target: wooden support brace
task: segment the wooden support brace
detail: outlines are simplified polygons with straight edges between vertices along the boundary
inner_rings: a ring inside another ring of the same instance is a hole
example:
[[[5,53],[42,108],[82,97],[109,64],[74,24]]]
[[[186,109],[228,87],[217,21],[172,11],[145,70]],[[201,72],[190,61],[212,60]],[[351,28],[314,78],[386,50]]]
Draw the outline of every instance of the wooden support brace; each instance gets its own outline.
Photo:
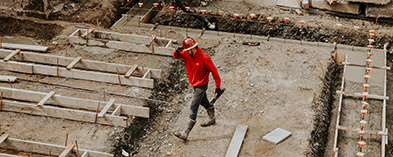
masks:
[[[14,57],[16,55],[20,53],[20,49],[18,49],[16,50],[4,58],[3,60],[7,62],[8,61]]]
[[[9,134],[2,134],[4,135],[0,136],[0,145],[2,143],[8,138]]]
[[[75,65],[77,63],[81,61],[81,57],[78,57],[74,59],[66,68],[67,70],[71,70]]]
[[[359,93],[348,93],[341,91],[336,91],[337,94],[343,94],[345,96],[355,97],[359,98],[363,97],[363,94]],[[369,94],[367,97],[368,98],[382,100],[389,100],[389,97],[387,97],[376,95]]]
[[[364,131],[364,133],[371,134],[375,135],[388,136],[387,132],[377,131]],[[347,131],[358,132],[361,130],[359,128],[355,129],[348,128],[343,126],[337,126],[336,129]]]
[[[41,107],[45,104],[46,100],[47,102],[49,98],[53,97],[53,96],[55,93],[55,91],[52,91],[46,95],[37,105],[37,107]]]
[[[147,70],[143,77],[144,78],[149,78],[150,80],[151,76],[151,71],[149,70]]]
[[[235,131],[234,135],[228,148],[228,150],[226,154],[226,157],[237,157],[240,151],[241,145],[242,147],[243,140],[246,134],[248,127],[247,125],[238,125]]]
[[[124,76],[125,78],[129,78],[134,72],[138,67],[138,65],[133,65],[132,69],[131,67],[130,69]]]
[[[104,116],[108,111],[110,108],[114,103],[115,99],[110,99],[110,100],[106,105],[101,111],[98,115],[98,117],[104,117]]]
[[[75,146],[75,144],[73,144],[68,146],[67,146],[65,150],[61,153],[59,157],[66,157],[72,150]]]
[[[342,62],[343,65],[355,66],[362,67],[366,67],[366,65],[356,64],[355,64],[348,62]],[[392,68],[385,66],[381,67],[377,66],[369,66],[370,68],[381,69],[386,70],[384,69],[389,70]]]
[[[84,152],[81,157],[88,157],[88,152]]]
[[[172,42],[172,39],[167,43],[166,47],[167,49]]]
[[[118,105],[120,106],[116,106],[118,107],[113,111],[112,116],[120,116],[121,112],[121,105]]]
[[[153,44],[155,39],[157,38],[155,37],[157,36],[153,35],[150,42],[145,44],[146,47],[151,47],[149,46]]]

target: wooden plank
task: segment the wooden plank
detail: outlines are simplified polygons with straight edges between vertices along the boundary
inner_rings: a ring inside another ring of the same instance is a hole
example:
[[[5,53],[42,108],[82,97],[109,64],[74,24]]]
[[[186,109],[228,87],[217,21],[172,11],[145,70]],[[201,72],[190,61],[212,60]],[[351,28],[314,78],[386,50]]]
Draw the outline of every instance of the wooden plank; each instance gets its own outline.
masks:
[[[46,105],[41,108],[38,108],[33,104],[21,102],[5,100],[3,100],[3,110],[6,111],[16,112],[43,116],[59,118],[78,121],[94,123],[95,113],[96,112],[92,112],[74,109],[55,107]],[[98,124],[112,125],[115,126],[126,127],[127,125],[127,117],[119,116],[106,115],[105,118],[99,118],[97,121]]]
[[[351,63],[347,62],[342,62],[343,65],[354,66],[362,67],[366,67],[366,65],[356,64]],[[386,66],[382,67],[376,66],[368,66],[368,67],[377,69],[390,70],[391,68]]]
[[[0,153],[0,156],[3,157],[23,157],[25,156],[14,155],[2,153]]]
[[[88,152],[84,152],[81,157],[88,157],[88,155],[89,157]]]
[[[65,68],[59,68],[50,66],[35,64],[15,62],[10,61],[6,62],[0,60],[0,68],[5,70],[21,72],[32,74],[32,73],[53,76],[57,76],[62,77],[79,79],[102,82],[118,84],[119,82],[117,75],[113,74],[98,72],[79,70],[74,69],[68,70]],[[128,78],[121,77],[121,82],[123,85],[143,87],[146,88],[154,88],[154,82],[152,79],[148,79],[136,77],[132,77]]]
[[[115,109],[111,115],[114,116],[120,116],[121,112],[121,105],[118,105],[116,109]]]
[[[2,60],[7,61],[8,61],[14,57],[16,55],[20,53],[20,49],[18,49],[16,50],[7,56]]]
[[[106,46],[110,48],[122,50],[134,52],[145,53],[151,54],[152,53],[151,49],[142,44],[132,43],[117,41],[108,41],[106,45]],[[154,54],[166,56],[172,56],[173,54],[174,48],[168,48],[160,46],[157,46],[153,49],[155,49],[155,53]]]
[[[63,145],[58,145],[40,142],[24,140],[20,139],[12,138],[10,136],[10,138],[1,144],[0,143],[0,148],[26,152],[29,152],[41,154],[48,154],[48,150],[51,150],[51,155],[58,156],[67,148]],[[113,157],[114,155],[108,153],[96,151],[92,150],[80,149],[80,151],[89,153],[89,155],[96,157]]]
[[[9,136],[9,134],[2,134],[4,135],[0,136],[0,144],[4,142]]]
[[[59,157],[65,157],[70,153],[71,153],[72,150],[75,146],[75,144],[71,144],[73,145],[68,145],[65,150],[61,153]]]
[[[97,108],[98,103],[102,104],[106,104],[106,102],[102,101],[83,99],[71,97],[62,96],[57,94],[55,94],[52,98],[47,101],[49,105],[50,104],[56,105],[64,107],[69,108],[83,109],[95,112]],[[38,102],[48,93],[33,91],[31,91],[19,89],[4,87],[0,87],[0,92],[3,92],[3,97],[6,98],[19,99],[17,100],[30,101]],[[115,108],[119,105],[122,105],[121,114],[128,115],[133,115],[135,116],[148,118],[149,116],[149,108],[145,107],[129,105],[121,104],[114,104]],[[100,105],[100,110],[103,109],[103,105],[101,107]]]
[[[363,94],[359,93],[348,93],[340,91],[336,91],[337,94],[343,94],[344,96],[348,96],[352,97],[361,98],[363,97]],[[368,94],[367,98],[370,99],[370,98],[372,99],[385,100],[389,100],[389,97],[382,96],[370,94]]]
[[[49,98],[53,97],[53,96],[55,93],[55,91],[52,91],[46,95],[37,105],[37,107],[42,107]]]
[[[29,50],[30,51],[39,51],[43,52],[47,51],[48,47],[46,46],[40,46],[32,45],[18,44],[6,43],[2,43],[2,48],[13,49]]]
[[[75,65],[76,64],[81,61],[82,58],[80,57],[78,57],[74,59],[66,68],[67,70],[71,70]]]
[[[98,115],[98,117],[103,117],[108,111],[112,106],[114,103],[115,99],[110,99],[110,100],[101,111]]]
[[[55,65],[57,65],[57,60],[59,60],[59,66],[66,66],[76,58],[60,56],[44,54],[20,51],[21,55],[17,56],[15,56],[14,60],[17,61],[25,61],[41,63]],[[120,74],[125,74],[134,66],[121,64],[112,63],[108,63],[99,61],[89,60],[84,59],[80,62],[83,64],[78,64],[73,67],[82,69],[98,71],[115,73],[117,68],[119,70]],[[163,78],[162,77],[162,71],[158,69],[144,68],[147,70],[151,70],[152,74],[152,78],[159,79]],[[0,58],[3,58],[7,56],[13,52],[14,51],[10,50],[0,49]],[[144,73],[144,69],[141,68],[143,67],[138,67],[136,71],[134,72],[136,76],[137,75],[142,76]]]
[[[235,132],[230,144],[228,150],[226,154],[226,157],[237,157],[240,151],[243,141],[244,138],[246,134],[248,127],[247,125],[238,125]]]
[[[124,76],[125,78],[129,78],[134,72],[138,67],[138,65],[133,65],[132,69],[131,67],[130,69]]]
[[[151,78],[151,74],[150,70],[147,70],[147,71],[142,78],[145,78],[150,79]]]
[[[350,131],[358,133],[360,130],[359,128],[355,129],[349,128],[342,126],[337,126],[336,130],[337,129],[346,131]],[[379,131],[364,131],[364,133],[376,135],[387,136],[387,132]]]
[[[12,76],[8,76],[0,75],[0,81],[5,82],[10,82],[8,81],[12,82],[15,82],[17,78],[18,77]]]

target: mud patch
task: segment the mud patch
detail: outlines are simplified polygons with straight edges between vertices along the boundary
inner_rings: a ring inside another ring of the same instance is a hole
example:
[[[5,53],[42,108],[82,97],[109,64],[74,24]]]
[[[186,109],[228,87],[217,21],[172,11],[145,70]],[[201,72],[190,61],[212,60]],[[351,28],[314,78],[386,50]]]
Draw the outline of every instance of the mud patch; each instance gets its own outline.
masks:
[[[329,132],[329,128],[331,120],[331,115],[332,115],[331,111],[333,106],[334,99],[333,95],[336,89],[340,84],[338,80],[340,76],[342,69],[337,63],[333,63],[329,65],[328,70],[325,76],[324,86],[322,89],[322,93],[319,98],[315,100],[313,107],[315,111],[314,126],[313,130],[311,133],[311,138],[309,141],[309,149],[306,155],[312,157],[319,157],[324,156],[325,150],[327,143]]]
[[[0,36],[19,36],[17,35],[23,36],[30,37],[35,39],[49,41],[51,40],[60,33],[63,29],[64,28],[60,26],[55,24],[44,23],[40,23],[29,20],[23,20],[10,17],[2,16],[0,16]]]

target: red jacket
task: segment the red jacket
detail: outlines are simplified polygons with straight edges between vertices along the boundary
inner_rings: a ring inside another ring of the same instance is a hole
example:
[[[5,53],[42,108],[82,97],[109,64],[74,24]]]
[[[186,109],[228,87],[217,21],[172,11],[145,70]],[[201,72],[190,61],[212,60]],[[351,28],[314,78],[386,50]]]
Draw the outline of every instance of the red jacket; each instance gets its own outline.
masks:
[[[187,71],[188,79],[191,85],[195,87],[202,86],[208,84],[209,80],[209,72],[211,72],[213,77],[215,81],[216,88],[220,88],[221,80],[217,70],[215,66],[210,57],[206,54],[198,47],[197,50],[196,54],[192,57],[188,55],[186,51],[182,51],[178,53],[177,54],[176,49],[173,54],[174,58],[182,58]]]

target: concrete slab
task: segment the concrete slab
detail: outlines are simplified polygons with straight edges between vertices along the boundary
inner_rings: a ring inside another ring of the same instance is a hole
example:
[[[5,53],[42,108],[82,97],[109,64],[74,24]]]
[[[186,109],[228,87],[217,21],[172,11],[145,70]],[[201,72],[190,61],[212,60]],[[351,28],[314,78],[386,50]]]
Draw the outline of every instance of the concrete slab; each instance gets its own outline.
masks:
[[[363,3],[367,3],[379,5],[385,5],[391,2],[391,0],[343,0],[346,2],[352,2]]]
[[[327,0],[312,0],[311,6],[314,8],[331,11],[337,12],[348,13],[355,14],[359,14],[360,12],[359,8],[359,4],[351,3],[347,3],[343,2],[341,3],[337,3],[334,5],[330,5],[325,1]]]
[[[367,17],[377,17],[382,18],[393,18],[393,3],[389,3],[389,4],[383,6],[379,6],[371,5],[366,6],[366,11],[365,13]]]
[[[276,129],[264,136],[263,139],[267,141],[272,143],[277,144],[281,142],[291,135],[291,132],[285,130],[280,128],[276,128]]]
[[[299,9],[301,8],[299,3],[298,0],[277,0],[277,1],[276,5],[278,6],[292,8],[299,8]]]

